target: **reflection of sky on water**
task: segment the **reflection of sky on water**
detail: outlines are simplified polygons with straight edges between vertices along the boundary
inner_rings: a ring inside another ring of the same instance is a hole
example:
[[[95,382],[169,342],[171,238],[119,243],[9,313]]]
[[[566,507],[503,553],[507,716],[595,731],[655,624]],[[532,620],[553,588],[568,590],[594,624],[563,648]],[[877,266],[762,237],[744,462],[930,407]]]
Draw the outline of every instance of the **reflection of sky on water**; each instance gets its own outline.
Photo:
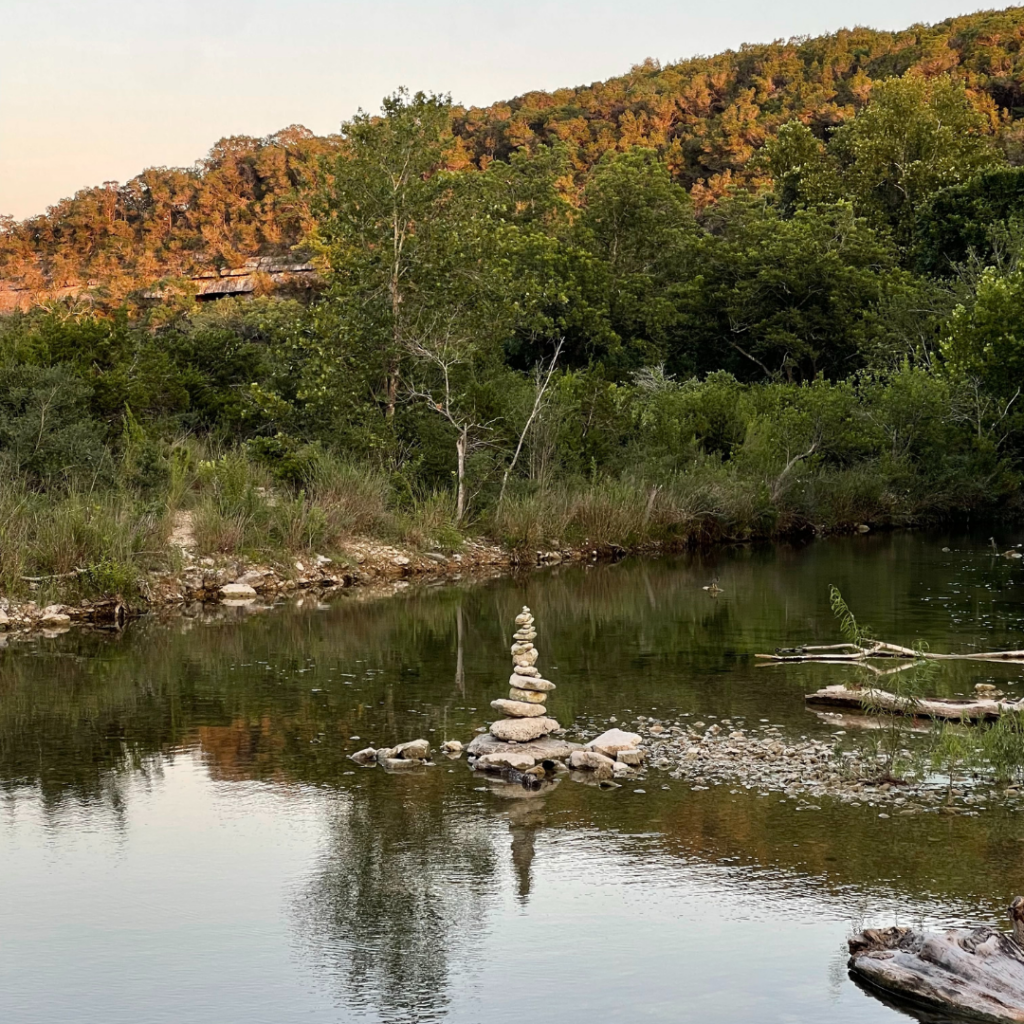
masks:
[[[0,883],[0,1009],[4,1019],[26,1024],[151,1022],[416,1021],[622,1020],[637,1015],[651,1021],[884,1021],[896,1015],[851,986],[845,978],[844,938],[855,925],[971,908],[906,898],[891,888],[838,885],[792,870],[706,861],[676,849],[661,833],[575,826],[573,808],[557,801],[564,794],[602,802],[642,797],[565,782],[541,801],[511,800],[478,791],[461,763],[443,800],[420,801],[416,786],[431,780],[371,773],[346,793],[308,787],[212,782],[200,758],[182,753],[155,784],[128,783],[125,813],[68,804],[57,823],[30,797],[9,801],[0,829],[5,868]],[[380,802],[398,799],[405,812],[377,813]]]
[[[877,819],[877,809],[834,806],[795,815],[791,803],[728,786],[701,792],[654,774],[642,786],[603,791],[568,779],[537,797],[472,776],[460,760],[411,776],[355,769],[345,754],[367,743],[473,734],[507,676],[508,623],[525,599],[538,613],[542,659],[557,683],[558,718],[598,723],[625,712],[779,723],[789,735],[830,730],[803,706],[802,694],[832,680],[822,666],[757,667],[753,652],[835,635],[824,596],[833,581],[878,633],[904,643],[928,635],[936,648],[1019,641],[1024,595],[1014,568],[978,553],[939,553],[944,539],[904,534],[761,552],[751,548],[649,563],[571,570],[461,589],[445,588],[372,605],[342,599],[327,611],[288,611],[233,623],[135,627],[117,645],[79,636],[0,654],[0,1018],[24,1024],[263,1021],[474,1022],[621,1020],[739,1022],[880,1022],[900,1017],[846,979],[844,939],[858,925],[991,919],[1024,884],[1024,826],[997,811],[979,819]],[[945,666],[936,687],[955,693],[992,678],[1013,692],[1021,676],[1016,666]],[[713,572],[725,591],[713,602],[699,588]]]

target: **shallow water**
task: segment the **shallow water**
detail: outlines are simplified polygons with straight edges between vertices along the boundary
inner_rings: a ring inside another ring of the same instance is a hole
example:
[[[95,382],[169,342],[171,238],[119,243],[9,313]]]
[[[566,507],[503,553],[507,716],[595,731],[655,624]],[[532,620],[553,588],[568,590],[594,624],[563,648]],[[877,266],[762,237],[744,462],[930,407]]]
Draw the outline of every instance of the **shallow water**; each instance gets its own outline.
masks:
[[[383,601],[342,593],[328,604],[134,624],[119,637],[73,634],[0,650],[0,1019],[25,1024],[134,1024],[310,1021],[510,1023],[514,1021],[881,1022],[909,1019],[856,987],[846,976],[845,938],[863,924],[999,921],[1009,897],[1024,890],[1024,819],[996,807],[975,818],[892,817],[823,800],[820,811],[797,813],[793,803],[735,785],[700,791],[653,770],[643,782],[608,791],[567,780],[537,796],[474,776],[460,759],[408,776],[354,767],[349,752],[417,737],[470,739],[490,718],[488,700],[504,695],[513,615],[527,602],[537,615],[542,669],[558,686],[549,706],[560,722],[593,728],[643,715],[776,723],[793,737],[833,731],[803,705],[804,692],[848,677],[846,668],[820,665],[757,665],[754,653],[803,642],[837,640],[826,591],[833,582],[876,634],[904,644],[926,637],[935,649],[1024,646],[1024,567],[987,552],[981,537],[930,534],[867,535],[794,547],[723,549],[710,554],[537,573],[521,579],[408,590]],[[960,664],[935,678],[935,689],[952,694],[992,680],[1013,695],[1024,695],[1021,667]],[[716,575],[724,592],[715,600],[700,588]]]

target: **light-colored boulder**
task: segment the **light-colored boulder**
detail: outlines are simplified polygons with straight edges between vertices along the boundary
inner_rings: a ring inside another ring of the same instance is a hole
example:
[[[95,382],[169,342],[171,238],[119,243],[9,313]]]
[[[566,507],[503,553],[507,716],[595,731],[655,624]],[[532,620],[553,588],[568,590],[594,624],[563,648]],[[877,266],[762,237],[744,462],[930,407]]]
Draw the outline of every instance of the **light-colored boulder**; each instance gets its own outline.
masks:
[[[223,598],[234,599],[256,598],[256,591],[252,586],[242,583],[228,583],[220,588],[220,594]]]
[[[615,762],[610,758],[593,750],[576,750],[570,755],[569,764],[571,768],[581,770],[593,770],[606,765],[611,770]]]
[[[447,754],[461,754],[463,750],[463,744],[457,740],[448,740],[441,744],[442,751]]]
[[[534,677],[538,677],[541,675],[540,670],[533,666],[515,666],[513,670],[514,676]]]
[[[560,729],[558,722],[548,717],[541,717],[528,719],[523,718],[499,720],[491,725],[490,732],[495,738],[505,741],[528,742],[539,738]]]
[[[490,706],[503,715],[520,718],[531,718],[543,716],[546,709],[542,704],[536,704],[512,700],[498,699],[491,702]]]
[[[530,650],[521,654],[513,655],[513,666],[533,666],[537,662],[539,655],[537,649]]]
[[[488,731],[475,736],[466,749],[470,756],[480,756],[490,753],[500,753],[513,752],[527,754],[535,758],[537,762],[548,760],[559,764],[576,749],[581,749],[580,745],[557,737],[547,736],[532,742],[512,745],[497,738]]]
[[[362,765],[370,764],[376,760],[376,749],[369,747],[354,753],[350,755],[350,759],[356,763]]]
[[[639,746],[641,739],[640,735],[614,728],[607,731],[586,744],[586,749],[597,751],[611,758],[615,758],[619,750],[625,750]]]
[[[512,701],[543,705],[546,701],[546,693],[540,691],[530,690],[512,686],[509,692],[509,699]]]
[[[530,677],[513,674],[510,678],[510,686],[518,689],[542,692],[550,692],[556,688],[555,684],[538,676],[534,677]]]
[[[631,766],[638,766],[642,764],[644,757],[644,753],[642,749],[638,748],[619,749],[616,754],[616,761]]]
[[[498,766],[503,767],[508,767],[518,770],[523,771],[534,766],[536,762],[535,758],[529,754],[511,751],[498,753],[486,754],[478,758],[474,767]]]
[[[61,612],[52,612],[47,615],[45,612],[39,623],[43,626],[50,628],[59,628],[69,626],[71,621],[70,616]]]
[[[400,744],[394,748],[395,752],[393,756],[412,760],[424,760],[429,757],[431,750],[429,742],[424,739],[419,739]]]

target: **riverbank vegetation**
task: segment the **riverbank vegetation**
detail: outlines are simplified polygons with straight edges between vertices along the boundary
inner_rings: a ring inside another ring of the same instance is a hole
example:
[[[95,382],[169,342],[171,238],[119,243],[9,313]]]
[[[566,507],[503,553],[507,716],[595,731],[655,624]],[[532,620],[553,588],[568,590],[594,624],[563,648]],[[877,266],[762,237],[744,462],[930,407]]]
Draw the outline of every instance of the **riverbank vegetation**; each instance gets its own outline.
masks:
[[[174,560],[167,542],[178,512],[189,511],[199,554],[257,557],[343,551],[346,537],[367,535],[422,549],[456,549],[468,533],[482,533],[517,550],[629,547],[924,523],[970,514],[1017,513],[1024,454],[1024,347],[1017,328],[1024,310],[1024,171],[1018,139],[1015,46],[1024,13],[1015,9],[913,30],[856,55],[858,32],[831,37],[842,72],[815,104],[795,102],[795,83],[829,76],[810,59],[821,40],[723,55],[724,85],[703,73],[706,89],[737,92],[724,111],[715,102],[694,121],[665,107],[666,126],[627,135],[623,109],[609,142],[582,111],[590,142],[552,113],[534,128],[525,99],[488,155],[469,114],[443,97],[396,92],[376,115],[357,114],[330,145],[314,146],[303,174],[277,167],[295,226],[277,235],[315,260],[322,285],[310,302],[271,296],[198,303],[183,282],[164,279],[161,302],[123,284],[0,317],[0,587],[9,592],[67,573],[102,590]],[[117,194],[103,241],[58,219],[3,227],[4,276],[17,277],[15,250],[49,276],[83,244],[94,255],[120,239],[114,264],[154,277],[165,264],[146,258],[146,219],[120,219]],[[200,243],[219,236],[214,206],[194,198],[165,223],[191,226],[196,239],[159,242],[221,261],[268,252],[264,228],[236,238],[230,253]],[[693,86],[696,64],[687,71],[636,68],[625,93],[646,84],[658,103]],[[758,106],[743,132],[726,115],[739,102]],[[140,183],[140,210],[156,203],[153,183]],[[236,203],[228,220],[244,223],[251,207]],[[696,157],[698,134],[713,133]]]

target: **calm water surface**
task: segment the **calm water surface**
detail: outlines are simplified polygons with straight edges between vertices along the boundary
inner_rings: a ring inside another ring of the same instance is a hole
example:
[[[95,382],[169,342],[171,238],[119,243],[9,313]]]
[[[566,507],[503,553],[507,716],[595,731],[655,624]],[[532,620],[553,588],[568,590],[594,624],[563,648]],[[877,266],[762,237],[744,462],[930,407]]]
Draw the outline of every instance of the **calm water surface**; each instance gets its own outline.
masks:
[[[877,809],[822,803],[822,811],[797,813],[792,803],[730,785],[699,791],[653,771],[643,784],[608,791],[566,780],[539,796],[479,779],[459,760],[401,777],[352,766],[349,752],[417,737],[469,739],[489,718],[488,700],[505,694],[512,618],[525,601],[537,614],[542,668],[559,685],[550,708],[563,724],[603,725],[609,715],[772,721],[795,737],[832,731],[803,704],[805,691],[849,677],[841,666],[757,666],[754,653],[810,640],[835,641],[826,588],[834,582],[876,634],[901,643],[927,637],[936,650],[1024,645],[1024,568],[986,552],[984,536],[900,534],[555,571],[512,580],[409,590],[388,600],[343,593],[326,605],[285,605],[263,614],[225,609],[222,619],[135,623],[120,638],[75,634],[0,651],[0,1019],[13,1024],[380,1022],[662,1021],[857,1024],[909,1020],[847,979],[845,938],[863,924],[999,921],[1009,896],[1024,890],[1024,820],[998,809],[976,818],[877,818]],[[934,682],[945,693],[965,692],[984,680],[1024,696],[1020,668],[958,665]],[[724,593],[714,600],[700,588],[715,575]]]

